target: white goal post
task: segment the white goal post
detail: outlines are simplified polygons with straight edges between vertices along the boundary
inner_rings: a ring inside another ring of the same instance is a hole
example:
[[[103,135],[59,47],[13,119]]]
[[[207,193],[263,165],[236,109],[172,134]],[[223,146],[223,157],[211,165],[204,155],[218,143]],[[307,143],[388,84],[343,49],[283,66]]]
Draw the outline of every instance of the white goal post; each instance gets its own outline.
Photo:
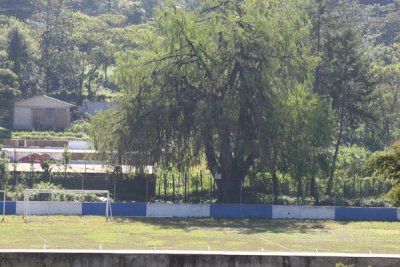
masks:
[[[4,221],[5,216],[6,200],[6,191],[4,190],[0,190],[0,195],[1,193],[3,194],[3,198],[2,211],[3,218],[1,219]]]
[[[25,189],[24,192],[23,218],[27,221],[31,216],[31,210],[30,199],[32,195],[41,194],[46,194],[50,195],[50,200],[48,201],[52,203],[53,195],[60,194],[81,194],[82,196],[90,194],[101,194],[105,196],[105,205],[106,203],[105,214],[106,220],[112,219],[112,214],[110,200],[110,194],[108,190],[71,190],[49,189]]]

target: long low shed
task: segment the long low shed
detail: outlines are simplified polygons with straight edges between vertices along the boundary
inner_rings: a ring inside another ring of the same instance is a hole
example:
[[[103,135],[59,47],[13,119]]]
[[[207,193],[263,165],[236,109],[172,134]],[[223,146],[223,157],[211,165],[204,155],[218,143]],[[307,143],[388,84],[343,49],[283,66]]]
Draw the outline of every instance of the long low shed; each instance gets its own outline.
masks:
[[[270,219],[327,220],[350,221],[400,221],[400,208],[380,208],[350,207],[296,206],[270,205],[208,204],[173,204],[151,203],[111,203],[111,208],[113,216],[131,217],[175,217],[188,218],[192,217],[231,218],[261,218]],[[92,215],[101,216],[105,215],[106,203],[91,203],[43,201],[29,201],[29,209],[31,215]],[[7,201],[5,205],[5,215],[24,215],[24,201],[19,201],[15,202],[11,201]],[[0,202],[0,211],[3,211],[3,202]]]

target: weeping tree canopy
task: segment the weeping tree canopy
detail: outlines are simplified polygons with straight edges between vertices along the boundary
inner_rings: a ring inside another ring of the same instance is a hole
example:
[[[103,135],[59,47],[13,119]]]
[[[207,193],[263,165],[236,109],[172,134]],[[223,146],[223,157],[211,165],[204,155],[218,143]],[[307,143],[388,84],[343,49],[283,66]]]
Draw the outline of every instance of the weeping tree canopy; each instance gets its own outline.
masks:
[[[137,49],[119,56],[115,79],[121,91],[118,108],[93,118],[92,135],[98,150],[103,154],[125,160],[133,165],[156,164],[168,164],[183,169],[204,155],[212,175],[221,174],[222,179],[218,181],[219,201],[227,203],[239,203],[241,183],[251,167],[257,162],[267,169],[272,167],[274,160],[273,151],[283,144],[282,138],[288,138],[288,132],[299,137],[301,130],[286,131],[283,127],[291,127],[289,121],[294,117],[287,113],[297,109],[287,108],[294,96],[301,103],[307,106],[309,101],[320,101],[319,97],[311,96],[308,89],[311,85],[311,74],[316,62],[307,49],[308,45],[310,22],[302,9],[303,1],[247,0],[206,1],[195,11],[185,11],[172,4],[165,4],[157,13],[151,26],[139,29],[136,37]],[[325,120],[312,109],[321,109],[324,105],[312,104],[301,118],[306,124],[309,119]],[[314,144],[307,140],[310,147]]]

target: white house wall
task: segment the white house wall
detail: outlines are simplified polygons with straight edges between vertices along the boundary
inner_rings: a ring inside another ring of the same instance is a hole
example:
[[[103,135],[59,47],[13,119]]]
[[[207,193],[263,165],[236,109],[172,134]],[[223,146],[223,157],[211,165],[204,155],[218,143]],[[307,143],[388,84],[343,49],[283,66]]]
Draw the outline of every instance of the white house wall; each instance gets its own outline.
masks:
[[[27,107],[23,107],[15,106],[14,111],[14,129],[19,130],[29,130],[33,129],[32,112],[31,108]]]

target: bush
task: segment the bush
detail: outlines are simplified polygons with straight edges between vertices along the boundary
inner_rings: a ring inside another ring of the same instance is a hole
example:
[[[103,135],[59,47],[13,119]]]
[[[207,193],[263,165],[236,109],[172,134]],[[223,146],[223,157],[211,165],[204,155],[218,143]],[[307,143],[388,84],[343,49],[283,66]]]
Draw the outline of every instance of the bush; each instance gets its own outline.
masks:
[[[65,130],[66,133],[75,133],[88,134],[90,125],[90,123],[84,120],[78,120],[74,122],[73,122],[70,127]]]
[[[261,193],[259,192],[251,194],[250,192],[246,192],[244,195],[244,199],[246,203],[257,204],[272,204],[273,202],[273,196],[269,194]]]
[[[294,205],[299,204],[298,201],[299,200],[295,197],[294,197],[283,195],[279,196],[277,198],[276,204],[281,205]]]
[[[336,267],[354,267],[354,264],[350,265],[346,265],[341,262],[340,262],[336,264]]]
[[[320,201],[318,204],[318,205],[323,206],[345,206],[346,204],[345,200],[344,199],[339,197],[335,198],[335,197],[324,196]]]
[[[346,206],[365,207],[389,207],[390,205],[389,201],[387,199],[383,198],[356,198],[358,199],[354,199],[346,200],[345,203]]]
[[[391,204],[396,207],[399,207],[400,205],[400,185],[397,185],[391,189],[387,195],[389,199]]]

